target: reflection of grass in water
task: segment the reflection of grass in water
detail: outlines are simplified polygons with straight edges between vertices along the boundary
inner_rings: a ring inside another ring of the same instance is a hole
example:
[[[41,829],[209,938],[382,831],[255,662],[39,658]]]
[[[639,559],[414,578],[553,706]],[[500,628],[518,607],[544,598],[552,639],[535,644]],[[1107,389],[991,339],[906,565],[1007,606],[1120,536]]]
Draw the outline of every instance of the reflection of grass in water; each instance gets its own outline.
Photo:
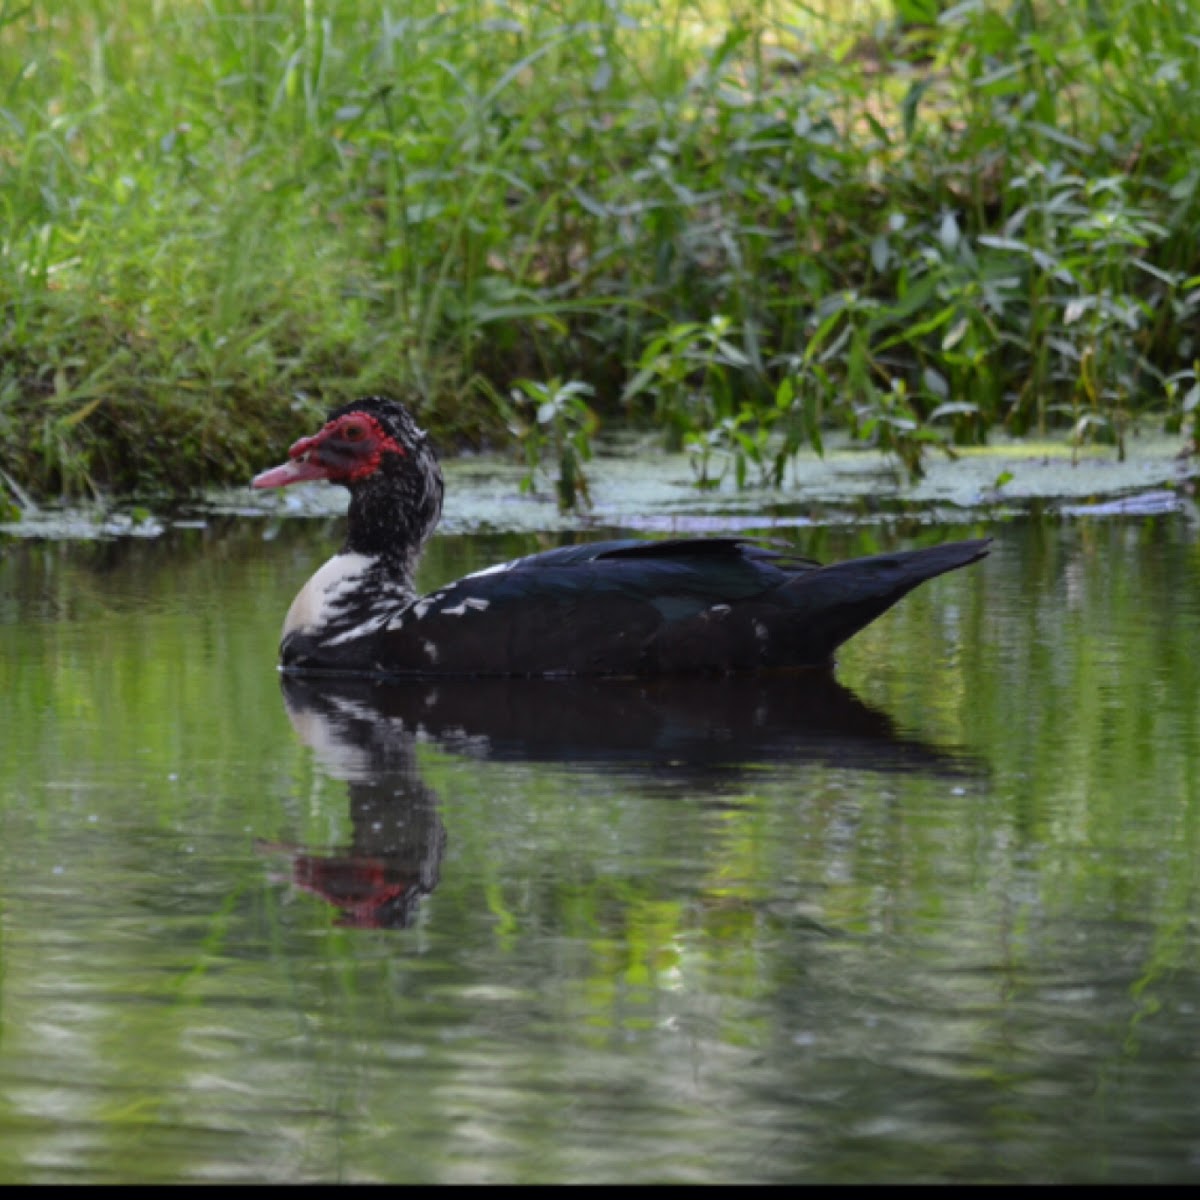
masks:
[[[264,1],[251,14],[231,5],[121,3],[0,15],[0,63],[13,81],[3,135],[9,297],[0,371],[0,438],[12,480],[35,493],[110,484],[168,491],[247,476],[334,397],[386,386],[416,400],[439,433],[500,435],[515,381],[588,381],[602,414],[650,415],[694,453],[701,478],[768,479],[832,423],[916,466],[923,446],[1059,425],[1084,442],[1123,443],[1130,419],[1146,406],[1178,423],[1194,413],[1195,146],[1190,0],[1171,18],[1160,5],[960,5],[617,4],[408,5],[402,18],[382,3]],[[559,431],[572,471],[586,458],[583,419]]]

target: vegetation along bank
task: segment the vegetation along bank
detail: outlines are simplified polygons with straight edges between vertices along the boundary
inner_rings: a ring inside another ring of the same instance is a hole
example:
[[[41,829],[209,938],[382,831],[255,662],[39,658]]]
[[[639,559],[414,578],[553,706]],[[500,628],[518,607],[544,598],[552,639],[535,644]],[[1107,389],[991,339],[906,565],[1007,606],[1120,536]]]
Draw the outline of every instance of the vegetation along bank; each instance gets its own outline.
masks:
[[[575,496],[598,424],[657,423],[673,446],[691,446],[699,478],[779,479],[791,453],[838,427],[894,453],[915,471],[930,446],[1053,429],[1120,447],[1138,426],[1195,435],[1200,281],[1200,0],[1014,0],[1010,3],[682,0],[406,0],[80,0],[0,3],[0,500],[102,491],[170,496],[215,483],[243,481],[333,402],[383,389],[411,403],[445,446],[511,443],[558,469],[565,501]]]

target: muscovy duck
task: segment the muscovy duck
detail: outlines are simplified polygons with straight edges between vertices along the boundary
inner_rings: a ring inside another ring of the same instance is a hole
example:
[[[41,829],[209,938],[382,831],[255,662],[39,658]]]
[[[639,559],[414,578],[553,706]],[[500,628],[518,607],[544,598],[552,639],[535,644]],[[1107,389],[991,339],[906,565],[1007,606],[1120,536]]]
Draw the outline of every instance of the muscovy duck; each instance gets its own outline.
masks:
[[[346,543],[304,586],[286,615],[279,652],[283,670],[396,677],[441,675],[510,676],[603,675],[630,676],[770,670],[829,666],[835,649],[924,581],[986,556],[991,539],[963,541],[823,566],[743,538],[608,541],[547,551],[486,568],[421,597],[412,582],[416,563],[442,512],[443,482],[435,451],[409,411],[391,398],[367,397],[334,409],[320,431],[293,444],[286,463],[255,476],[251,486],[269,489],[309,480],[329,480],[350,490]]]

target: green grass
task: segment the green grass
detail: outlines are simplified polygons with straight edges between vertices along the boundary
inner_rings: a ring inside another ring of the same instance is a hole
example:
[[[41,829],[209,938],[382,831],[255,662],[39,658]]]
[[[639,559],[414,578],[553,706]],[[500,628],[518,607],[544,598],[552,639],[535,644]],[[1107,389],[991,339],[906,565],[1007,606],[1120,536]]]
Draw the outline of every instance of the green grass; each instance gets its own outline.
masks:
[[[443,442],[523,439],[527,456],[556,444],[585,460],[590,421],[653,421],[695,453],[702,483],[729,469],[778,479],[791,451],[836,424],[897,454],[916,471],[926,446],[1059,427],[1119,444],[1138,420],[1194,432],[1200,260],[1200,0],[1052,0],[986,4],[589,0],[392,4],[367,0],[0,0],[0,475],[36,495],[111,490],[161,495],[248,477],[335,400],[380,388],[412,401]],[[546,435],[546,390],[573,396],[569,428]]]

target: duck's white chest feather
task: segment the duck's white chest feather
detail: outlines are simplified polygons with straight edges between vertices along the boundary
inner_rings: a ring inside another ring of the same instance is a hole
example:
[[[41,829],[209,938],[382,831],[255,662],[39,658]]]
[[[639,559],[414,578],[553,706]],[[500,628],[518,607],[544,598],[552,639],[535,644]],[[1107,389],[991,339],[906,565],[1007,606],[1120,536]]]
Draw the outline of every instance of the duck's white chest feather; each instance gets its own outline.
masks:
[[[353,553],[341,553],[328,560],[309,580],[294,599],[286,615],[282,631],[283,638],[292,633],[313,634],[343,624],[361,604],[363,587],[377,562],[374,557]]]

